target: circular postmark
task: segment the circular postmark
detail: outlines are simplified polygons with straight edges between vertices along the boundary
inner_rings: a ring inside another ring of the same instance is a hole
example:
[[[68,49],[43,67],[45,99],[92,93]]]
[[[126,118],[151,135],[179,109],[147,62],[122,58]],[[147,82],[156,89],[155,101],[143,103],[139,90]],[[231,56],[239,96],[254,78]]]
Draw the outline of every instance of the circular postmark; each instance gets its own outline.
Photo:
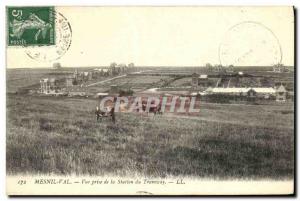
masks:
[[[282,53],[281,46],[278,39],[271,29],[262,24],[258,22],[248,21],[244,21],[233,26],[229,28],[224,37],[219,47],[219,61],[221,65],[226,66],[232,65],[237,66],[267,66],[276,64],[281,63],[282,59]]]
[[[72,30],[70,24],[66,18],[60,13],[58,12],[52,11],[55,27],[53,31],[54,31],[54,38],[55,44],[53,45],[46,45],[40,46],[26,47],[25,53],[31,58],[35,60],[45,62],[49,62],[54,61],[59,59],[67,52],[71,45],[72,39]]]

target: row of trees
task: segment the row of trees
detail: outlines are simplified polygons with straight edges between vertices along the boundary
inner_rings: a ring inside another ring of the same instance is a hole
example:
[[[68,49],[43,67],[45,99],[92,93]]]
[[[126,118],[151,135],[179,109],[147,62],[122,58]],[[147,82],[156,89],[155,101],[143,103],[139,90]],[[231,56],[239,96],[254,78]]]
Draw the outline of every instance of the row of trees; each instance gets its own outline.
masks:
[[[209,63],[208,62],[205,66],[206,69],[211,72],[232,72],[234,71],[234,67],[233,65],[225,66],[227,67],[220,65],[222,64],[217,64],[213,65]]]
[[[130,63],[127,65],[122,63],[118,64],[116,62],[112,62],[110,65],[110,70],[112,75],[118,75],[122,73],[131,72],[135,71],[135,67],[134,63]]]

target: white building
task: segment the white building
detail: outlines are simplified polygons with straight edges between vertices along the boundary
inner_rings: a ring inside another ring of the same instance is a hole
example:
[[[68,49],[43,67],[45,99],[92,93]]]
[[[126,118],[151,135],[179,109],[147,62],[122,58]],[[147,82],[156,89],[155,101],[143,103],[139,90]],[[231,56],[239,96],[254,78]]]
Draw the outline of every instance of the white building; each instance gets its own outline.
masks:
[[[258,88],[237,88],[233,87],[223,88],[212,88],[210,87],[205,90],[206,95],[207,94],[220,94],[246,96],[252,96],[250,97],[256,96],[260,96],[266,98],[270,98],[270,96],[274,96],[276,95],[276,91],[275,89],[271,87],[263,88],[264,87]]]
[[[57,91],[58,86],[57,85],[57,80],[54,78],[44,78],[40,80],[40,93],[48,94],[52,93],[56,93]]]

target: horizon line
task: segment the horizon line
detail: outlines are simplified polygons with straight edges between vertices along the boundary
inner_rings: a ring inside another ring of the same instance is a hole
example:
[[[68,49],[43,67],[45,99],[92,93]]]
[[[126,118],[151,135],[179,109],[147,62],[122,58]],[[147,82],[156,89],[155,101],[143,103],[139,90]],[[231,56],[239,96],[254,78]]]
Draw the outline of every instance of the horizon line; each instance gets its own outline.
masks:
[[[59,68],[51,67],[53,66],[37,67],[9,67],[11,68],[6,67],[6,69],[55,69],[72,68],[97,68],[110,67],[110,65],[98,65],[96,66],[63,66]],[[183,66],[185,65],[180,66],[172,65],[168,66],[162,65],[163,66],[141,65],[136,65],[133,67],[148,68],[150,67],[155,68],[178,68],[182,67],[189,68],[204,68],[207,66]],[[259,65],[251,65],[235,66],[233,65],[234,69],[236,67],[246,68],[247,67],[274,67],[274,65],[263,65],[265,66]],[[294,65],[284,65],[282,66],[289,67],[294,67]],[[230,66],[222,66],[226,68]],[[213,64],[212,67],[215,67]]]

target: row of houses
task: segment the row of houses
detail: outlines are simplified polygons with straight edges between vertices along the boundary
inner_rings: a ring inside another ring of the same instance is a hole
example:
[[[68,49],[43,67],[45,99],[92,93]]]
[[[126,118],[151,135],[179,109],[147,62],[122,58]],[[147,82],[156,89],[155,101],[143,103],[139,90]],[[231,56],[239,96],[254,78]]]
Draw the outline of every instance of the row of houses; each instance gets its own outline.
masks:
[[[277,64],[273,66],[273,72],[280,73],[285,73],[290,72],[289,68],[288,68],[285,66],[281,64]]]
[[[210,86],[214,83],[212,82],[211,82],[207,74],[202,74],[200,75],[196,73],[193,73],[192,75],[191,84],[192,88],[196,89],[196,88],[200,87],[204,87],[205,88]],[[245,76],[243,72],[237,72],[233,74],[230,75],[234,75],[237,78],[241,77],[240,78]],[[220,81],[224,79],[229,79],[224,76],[223,77],[218,80]],[[218,87],[219,83],[218,81],[216,84],[216,87]]]
[[[220,64],[213,65],[209,63],[208,62],[205,66],[206,70],[209,72],[225,73],[229,73],[234,72],[234,67],[233,65],[225,66],[224,66]]]
[[[92,71],[78,72],[77,68],[73,73],[74,74],[67,77],[66,78],[66,86],[69,87],[80,84],[83,82],[92,80],[93,78],[93,73]]]
[[[80,72],[76,69],[74,73],[66,78],[66,86],[69,87],[82,84],[84,82],[90,81],[94,79],[97,79],[102,77],[115,76],[122,74],[124,74],[130,72],[134,72],[136,69],[133,63],[127,64],[129,65],[123,64],[111,63],[109,67],[97,68],[92,69],[94,70]]]

